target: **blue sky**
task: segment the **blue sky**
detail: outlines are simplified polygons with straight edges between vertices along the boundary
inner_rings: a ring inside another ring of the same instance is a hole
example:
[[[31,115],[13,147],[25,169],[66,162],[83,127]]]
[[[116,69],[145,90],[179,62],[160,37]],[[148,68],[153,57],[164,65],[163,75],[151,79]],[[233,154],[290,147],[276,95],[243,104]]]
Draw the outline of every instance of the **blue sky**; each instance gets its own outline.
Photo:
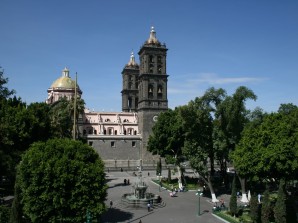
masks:
[[[72,79],[78,72],[78,82],[83,92],[83,97],[88,108],[98,111],[121,111],[122,69],[129,60],[132,49],[136,56],[141,46],[149,37],[150,27],[154,25],[159,42],[165,42],[168,48],[167,62],[169,107],[173,107],[186,104],[195,97],[200,96],[210,87],[223,88],[231,95],[238,86],[246,86],[255,92],[258,97],[257,101],[248,101],[247,106],[252,109],[258,106],[269,112],[276,111],[281,103],[293,103],[298,105],[298,0],[281,1],[277,0],[186,0],[182,1],[166,0],[161,1],[155,0],[146,1],[138,0],[112,0],[108,1],[98,0],[50,0],[46,1],[30,0],[0,0],[0,66],[4,67],[5,77],[9,78],[9,88],[17,90],[17,95],[28,103],[45,101],[47,94],[47,90],[56,79],[60,77],[63,68],[68,66]]]

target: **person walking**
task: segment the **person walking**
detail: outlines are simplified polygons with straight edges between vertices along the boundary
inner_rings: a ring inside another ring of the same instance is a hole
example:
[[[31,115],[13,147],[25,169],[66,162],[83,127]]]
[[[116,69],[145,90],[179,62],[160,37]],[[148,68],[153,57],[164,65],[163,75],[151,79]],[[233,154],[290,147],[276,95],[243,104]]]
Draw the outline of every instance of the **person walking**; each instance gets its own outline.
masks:
[[[150,201],[147,205],[148,212],[150,212],[151,206]]]
[[[113,205],[113,201],[111,200],[110,200],[110,207],[111,209]]]

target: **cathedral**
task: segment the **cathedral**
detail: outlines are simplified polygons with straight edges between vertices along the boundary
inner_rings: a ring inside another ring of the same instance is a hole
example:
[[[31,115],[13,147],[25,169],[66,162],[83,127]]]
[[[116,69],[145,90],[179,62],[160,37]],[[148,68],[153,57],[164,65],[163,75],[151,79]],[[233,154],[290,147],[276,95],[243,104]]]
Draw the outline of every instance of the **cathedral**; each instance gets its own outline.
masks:
[[[133,168],[137,166],[143,166],[143,167],[155,165],[157,158],[147,151],[147,143],[154,124],[157,120],[159,113],[168,110],[167,87],[168,77],[166,67],[167,48],[165,44],[161,44],[157,38],[154,28],[152,26],[149,37],[141,47],[138,53],[139,57],[139,65],[136,61],[132,52],[128,63],[124,67],[122,71],[122,89],[121,93],[122,99],[122,112],[100,112],[85,110],[78,123],[79,134],[87,139],[88,144],[96,150],[104,161],[107,168]],[[48,96],[46,103],[51,104],[63,97],[70,99],[75,96],[75,91],[80,99],[82,92],[75,80],[70,78],[69,71],[66,67],[62,72],[62,76],[55,81],[48,90]]]

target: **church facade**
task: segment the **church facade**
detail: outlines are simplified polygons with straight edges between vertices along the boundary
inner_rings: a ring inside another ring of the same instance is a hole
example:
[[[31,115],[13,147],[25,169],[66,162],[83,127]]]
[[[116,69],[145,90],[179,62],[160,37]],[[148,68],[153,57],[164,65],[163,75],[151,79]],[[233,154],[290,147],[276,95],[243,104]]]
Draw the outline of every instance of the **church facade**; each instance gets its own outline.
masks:
[[[86,138],[88,144],[96,150],[105,162],[106,167],[127,168],[138,166],[153,166],[156,162],[156,158],[151,153],[147,151],[147,144],[149,136],[160,112],[168,110],[167,87],[168,78],[166,66],[167,49],[165,44],[161,44],[156,37],[156,32],[152,26],[149,37],[141,47],[138,53],[139,57],[139,65],[136,61],[133,52],[128,62],[124,67],[122,71],[122,89],[121,93],[122,99],[122,112],[97,112],[86,109],[78,124],[80,135]],[[75,85],[69,76],[69,71],[64,69],[60,78],[56,80],[48,90],[48,99],[45,101],[50,104],[55,102],[61,97],[66,97],[70,99],[74,96]],[[77,93],[80,98],[82,92],[77,86]]]

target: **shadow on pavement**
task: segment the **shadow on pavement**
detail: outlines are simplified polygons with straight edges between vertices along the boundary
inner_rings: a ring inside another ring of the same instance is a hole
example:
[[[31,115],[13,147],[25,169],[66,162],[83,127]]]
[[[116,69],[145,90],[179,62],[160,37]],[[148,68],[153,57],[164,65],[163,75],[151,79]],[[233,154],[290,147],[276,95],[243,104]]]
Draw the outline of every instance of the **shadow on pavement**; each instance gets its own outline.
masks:
[[[112,223],[121,222],[125,222],[133,218],[134,215],[132,213],[126,212],[116,208],[109,208],[107,212],[103,214],[101,218],[101,222],[108,222]]]

